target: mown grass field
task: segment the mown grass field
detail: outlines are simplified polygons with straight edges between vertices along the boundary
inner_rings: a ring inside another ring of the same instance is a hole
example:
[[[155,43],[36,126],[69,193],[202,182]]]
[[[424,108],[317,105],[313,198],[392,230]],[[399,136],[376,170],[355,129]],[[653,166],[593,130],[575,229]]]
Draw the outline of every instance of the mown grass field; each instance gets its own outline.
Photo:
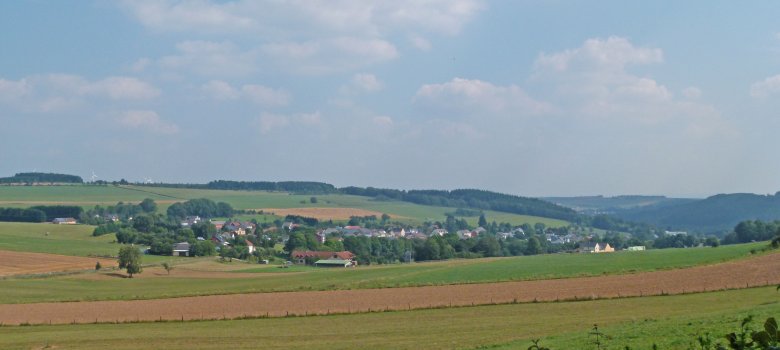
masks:
[[[83,225],[56,225],[48,223],[30,223],[0,222],[0,250],[55,254],[86,257],[93,256],[116,256],[122,245],[115,243],[115,234],[109,234],[97,237],[91,236],[95,226]],[[144,257],[144,263],[157,263],[170,260],[181,260],[182,258],[166,256],[152,256],[148,255]]]
[[[104,256],[108,255],[115,256],[119,249],[120,245],[112,243],[115,239],[114,235],[106,235],[98,237],[91,236],[94,226],[80,225],[57,225],[46,223],[20,223],[0,222],[0,250],[5,250],[44,253],[79,256],[92,256],[97,255]]]
[[[722,341],[722,334],[736,330],[741,317],[752,313],[760,321],[770,316],[780,316],[780,296],[772,287],[684,295],[573,302],[518,304],[343,315],[213,321],[113,324],[56,325],[0,327],[0,349],[55,348],[112,349],[162,348],[169,349],[253,349],[257,348],[316,349],[392,348],[397,349],[461,349],[476,348],[527,349],[531,339],[541,338],[543,345],[556,349],[594,349],[587,334],[595,322],[609,338],[606,342],[609,349],[621,349],[628,344],[633,349],[649,349],[654,342],[661,349],[686,349],[697,335],[709,332]]]
[[[145,198],[151,198],[158,202],[158,210],[163,213],[171,203],[188,199],[201,198],[227,202],[237,209],[292,208],[306,207],[353,208],[370,210],[388,214],[398,217],[397,221],[413,224],[418,224],[428,220],[444,220],[446,212],[454,212],[454,208],[426,206],[396,201],[374,201],[366,197],[343,195],[316,195],[318,200],[316,204],[310,203],[311,195],[295,195],[277,192],[213,190],[147,187],[139,186],[108,186],[70,185],[68,186],[0,186],[0,207],[24,207],[42,204],[70,204],[90,208],[97,204],[104,205],[115,204],[120,201],[129,202],[139,202]],[[566,221],[532,216],[486,211],[487,221],[507,222],[513,225],[543,223],[549,227],[557,227],[569,225]],[[274,217],[256,216],[260,222],[273,221]],[[476,225],[478,217],[468,217],[469,224]]]
[[[95,279],[77,275],[38,279],[29,278],[0,280],[0,303],[27,303],[49,301],[115,300],[146,299],[202,295],[313,290],[360,289],[507,281],[560,278],[628,273],[678,268],[719,262],[748,256],[750,250],[767,245],[764,243],[755,243],[714,248],[653,250],[644,252],[622,252],[611,254],[564,254],[488,259],[460,260],[402,265],[371,266],[352,269],[338,269],[296,268],[291,272],[271,266],[250,265],[242,272],[263,272],[252,275],[241,274],[234,278],[222,276],[218,278],[198,277],[176,277],[176,269],[171,276],[127,279],[115,278]],[[185,263],[187,258],[180,258]]]

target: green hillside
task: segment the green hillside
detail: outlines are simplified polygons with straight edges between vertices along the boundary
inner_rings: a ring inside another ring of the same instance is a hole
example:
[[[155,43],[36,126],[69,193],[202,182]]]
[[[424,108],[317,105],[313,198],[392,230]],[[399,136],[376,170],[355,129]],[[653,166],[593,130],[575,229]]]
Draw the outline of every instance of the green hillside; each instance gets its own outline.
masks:
[[[418,224],[428,220],[440,221],[445,219],[445,213],[454,212],[456,208],[422,205],[407,202],[391,200],[378,201],[368,197],[339,194],[315,195],[318,199],[316,204],[309,203],[312,195],[298,195],[282,192],[222,190],[136,186],[119,186],[72,185],[68,186],[0,186],[0,207],[26,207],[42,204],[64,204],[79,205],[88,208],[98,205],[114,204],[120,201],[127,202],[139,202],[145,198],[150,198],[156,201],[161,212],[165,212],[168,206],[175,202],[198,198],[206,198],[216,201],[227,202],[237,209],[289,208],[312,207],[341,208],[353,208],[370,210],[398,217],[397,221]],[[514,225],[542,223],[549,227],[557,227],[569,225],[566,221],[541,217],[492,211],[485,211],[488,221],[507,222]],[[471,224],[476,224],[477,217],[467,218]]]

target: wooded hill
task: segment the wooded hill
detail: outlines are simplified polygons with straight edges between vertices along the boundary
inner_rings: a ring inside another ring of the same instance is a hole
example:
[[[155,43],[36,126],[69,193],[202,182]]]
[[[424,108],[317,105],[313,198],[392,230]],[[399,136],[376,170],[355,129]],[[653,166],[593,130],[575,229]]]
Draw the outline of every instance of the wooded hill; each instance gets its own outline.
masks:
[[[17,183],[21,184],[34,183],[83,183],[84,181],[81,177],[74,175],[51,173],[29,172],[27,173],[18,173],[11,177],[6,177],[0,178],[0,184],[13,184]]]
[[[571,208],[579,213],[588,215],[607,214],[613,214],[617,212],[631,209],[644,208],[657,208],[696,201],[698,199],[686,198],[671,198],[663,196],[629,195],[624,195],[608,197],[600,195],[596,196],[558,197],[542,197],[541,199],[560,205]]]
[[[669,228],[673,230],[687,230],[708,233],[723,233],[731,231],[740,221],[751,220],[760,220],[769,221],[780,219],[780,192],[773,195],[762,195],[742,193],[732,194],[721,194],[702,199],[674,205],[641,207],[614,212],[614,215],[627,220],[652,224],[662,228]]]

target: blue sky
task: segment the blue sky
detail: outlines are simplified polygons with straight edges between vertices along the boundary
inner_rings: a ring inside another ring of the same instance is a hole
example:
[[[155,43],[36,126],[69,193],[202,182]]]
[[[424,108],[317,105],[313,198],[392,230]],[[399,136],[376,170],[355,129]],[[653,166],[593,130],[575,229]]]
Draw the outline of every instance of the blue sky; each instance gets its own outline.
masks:
[[[93,170],[100,178],[176,182],[204,182],[215,179],[256,180],[316,180],[335,184],[400,188],[481,188],[522,195],[664,194],[675,196],[701,196],[729,192],[773,193],[780,190],[780,139],[775,136],[780,127],[780,24],[775,20],[780,4],[766,0],[746,3],[699,1],[385,1],[68,1],[3,1],[0,9],[0,175],[32,170],[72,173],[88,177]]]

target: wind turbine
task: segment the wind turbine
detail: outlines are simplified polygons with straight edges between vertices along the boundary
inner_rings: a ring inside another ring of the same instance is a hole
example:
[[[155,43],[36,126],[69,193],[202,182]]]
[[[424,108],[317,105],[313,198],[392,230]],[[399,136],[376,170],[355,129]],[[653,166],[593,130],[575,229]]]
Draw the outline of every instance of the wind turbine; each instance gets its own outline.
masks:
[[[95,173],[94,170],[92,170],[91,181],[94,183],[98,177]]]

